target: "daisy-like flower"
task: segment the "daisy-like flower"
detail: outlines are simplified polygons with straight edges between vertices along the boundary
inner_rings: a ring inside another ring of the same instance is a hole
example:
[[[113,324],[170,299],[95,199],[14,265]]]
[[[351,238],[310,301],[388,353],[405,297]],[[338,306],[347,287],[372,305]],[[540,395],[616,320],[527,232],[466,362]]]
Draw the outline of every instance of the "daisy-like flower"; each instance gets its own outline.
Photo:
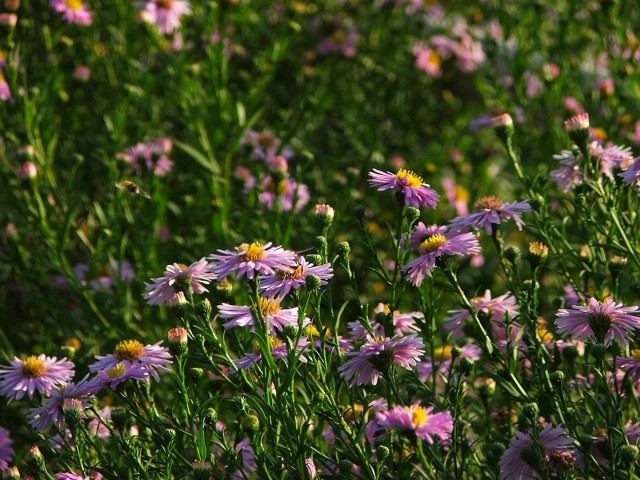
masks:
[[[379,426],[387,430],[398,430],[402,432],[414,433],[419,438],[431,444],[434,444],[434,437],[438,437],[440,440],[445,441],[449,440],[453,427],[453,419],[451,413],[447,411],[436,413],[432,413],[434,407],[421,407],[419,401],[410,406],[403,406],[397,405],[392,410],[376,412],[376,419]]]
[[[279,246],[273,248],[271,242],[264,245],[258,242],[249,244],[245,243],[235,247],[234,251],[228,250],[218,250],[219,254],[213,254],[208,257],[213,262],[209,267],[209,271],[217,275],[218,280],[222,280],[233,272],[237,272],[235,278],[238,279],[245,275],[248,279],[253,279],[256,273],[266,275],[275,274],[276,269],[285,270],[296,267],[296,253],[291,251],[286,250]]]
[[[55,423],[61,431],[64,425],[64,416],[62,407],[65,400],[74,398],[81,401],[81,406],[83,410],[89,407],[90,401],[90,397],[94,387],[87,375],[77,383],[71,382],[51,392],[51,396],[45,399],[45,403],[42,407],[32,408],[28,416],[30,426],[39,431],[44,430]]]
[[[92,14],[82,0],[51,0],[50,3],[51,7],[57,12],[61,14],[63,19],[68,23],[74,23],[84,25],[90,25],[92,22]]]
[[[143,8],[140,14],[141,19],[156,26],[162,34],[170,34],[180,28],[182,16],[187,15],[191,13],[191,8],[189,2],[185,0],[150,0],[143,4]]]
[[[264,320],[269,322],[271,333],[275,331],[281,331],[287,326],[298,326],[298,307],[282,309],[279,299],[261,298],[259,307]],[[229,321],[223,325],[225,329],[248,326],[254,327],[254,319],[251,306],[237,306],[224,303],[219,305],[220,317]],[[306,316],[302,326],[308,326],[310,321]]]
[[[500,460],[500,480],[516,480],[535,479],[559,474],[568,472],[572,469],[575,462],[574,450],[571,445],[575,439],[568,436],[562,426],[554,427],[550,423],[539,432],[537,442],[534,440],[531,429],[526,433],[516,432],[516,436],[505,451]]]
[[[402,268],[402,272],[407,272],[406,279],[415,286],[420,286],[426,274],[431,276],[436,264],[437,258],[442,255],[457,255],[466,256],[478,254],[482,250],[475,235],[471,233],[454,233],[447,231],[447,227],[434,225],[427,227],[420,221],[410,238],[411,246],[420,253],[420,257],[410,262]]]
[[[9,84],[8,83],[2,74],[1,72],[0,74],[0,100],[4,101],[5,102],[12,99],[12,96]]]
[[[7,366],[0,366],[0,393],[10,399],[20,399],[26,394],[31,398],[36,391],[49,395],[55,386],[65,384],[74,376],[74,364],[65,358],[59,360],[55,357],[49,357],[42,354],[38,356],[30,356],[23,360],[16,358]]]
[[[640,377],[640,349],[632,349],[630,352],[631,356],[627,357],[617,357],[617,367],[628,373],[629,376],[636,382]]]
[[[256,363],[261,363],[262,359],[262,354],[259,346],[257,343],[254,347],[253,352],[248,354],[241,358],[233,361],[236,367],[244,370],[248,369]],[[284,359],[288,358],[288,352],[287,345],[277,337],[269,336],[269,340],[271,345],[271,353],[274,359]],[[305,363],[308,361],[303,354],[310,346],[309,340],[304,337],[301,337],[296,348],[296,353],[300,362]]]
[[[640,181],[639,176],[640,178],[640,156],[633,161],[633,162],[624,172],[620,174],[624,182],[628,185],[637,185]]]
[[[370,174],[369,184],[373,187],[377,187],[378,191],[393,189],[403,194],[405,199],[405,205],[411,206],[418,208],[421,206],[429,208],[435,208],[440,195],[427,184],[423,182],[423,179],[410,170],[401,169],[395,174],[374,169]]]
[[[93,393],[96,394],[108,385],[113,391],[121,384],[128,379],[143,381],[148,382],[149,378],[149,371],[141,364],[128,364],[120,363],[107,370],[99,370],[96,377],[92,381],[94,388]]]
[[[211,280],[215,280],[217,276],[209,271],[209,265],[205,258],[202,258],[189,266],[176,263],[167,266],[163,276],[158,278],[152,279],[153,283],[149,284],[145,282],[147,293],[143,295],[149,305],[163,305],[172,300],[178,292],[184,292],[187,287],[190,287],[194,293],[201,294],[208,291],[202,284],[209,284]]]
[[[591,447],[591,451],[598,462],[603,466],[608,467],[610,463],[611,452],[610,448],[609,437],[606,429],[598,429],[594,432],[593,439],[593,443]],[[640,423],[633,423],[630,421],[625,425],[624,429],[626,437],[630,445],[635,445],[637,446],[640,440]]]
[[[139,143],[118,154],[117,157],[129,163],[131,170],[136,173],[140,173],[145,169],[152,172],[157,176],[165,176],[170,172],[173,166],[173,162],[166,156],[171,152],[173,144],[169,138],[158,138],[146,143]]]
[[[278,205],[278,209],[284,212],[299,211],[308,203],[310,196],[307,185],[296,182],[287,176],[275,184],[271,176],[267,176],[262,181],[262,187],[266,190],[259,194],[258,199],[268,210],[273,210],[276,203]]]
[[[507,220],[512,219],[514,220],[519,230],[521,230],[524,223],[520,215],[523,213],[530,212],[532,209],[528,202],[524,201],[518,202],[503,203],[497,196],[491,195],[478,199],[474,204],[474,208],[477,212],[456,218],[450,222],[451,230],[456,231],[466,230],[470,228],[480,229],[484,228],[487,234],[491,235],[493,231],[493,225],[498,225]]]
[[[58,473],[55,475],[55,479],[58,480],[90,480],[91,477],[85,477],[72,472],[65,472],[63,473]]]
[[[11,462],[13,458],[14,450],[11,446],[13,442],[10,438],[8,430],[0,426],[0,472],[5,470],[9,468],[9,462]]]
[[[502,326],[506,313],[511,320],[519,314],[519,307],[514,297],[508,293],[492,299],[490,289],[487,289],[482,297],[477,297],[470,300],[470,305],[477,310],[479,314],[489,316],[495,329],[498,328],[502,331]],[[444,319],[445,324],[444,329],[451,333],[453,339],[457,339],[463,336],[463,326],[465,321],[471,318],[469,310],[449,310],[449,316]],[[502,336],[495,332],[497,337]]]
[[[417,368],[418,376],[422,381],[426,381],[431,377],[434,367],[438,372],[446,377],[449,373],[453,361],[452,354],[453,347],[449,345],[434,348],[433,359],[430,357],[425,357],[425,361],[418,363]],[[479,360],[482,350],[474,344],[466,344],[461,347],[462,352],[459,358],[467,357],[475,361]]]
[[[376,385],[379,379],[388,368],[390,363],[395,364],[409,370],[416,365],[420,356],[424,354],[424,345],[421,338],[416,335],[411,335],[404,337],[394,337],[393,339],[386,337],[374,338],[367,335],[367,342],[361,346],[358,352],[350,352],[346,355],[353,357],[338,369],[342,378],[352,386],[369,384]]]
[[[419,312],[400,313],[399,311],[395,311],[393,316],[394,336],[418,332],[418,327],[415,321],[416,318],[423,318],[423,314]],[[377,315],[381,313],[387,314],[391,311],[388,306],[380,302],[373,311],[374,315],[370,322],[373,332],[375,337],[379,337],[384,336],[384,326],[376,320]],[[350,334],[353,338],[360,338],[364,339],[369,333],[359,321],[355,321],[346,323]]]
[[[158,342],[152,345],[144,345],[137,340],[126,340],[117,344],[113,353],[105,356],[96,356],[98,361],[89,366],[89,371],[94,372],[103,371],[107,372],[120,364],[124,365],[125,369],[132,368],[138,365],[142,367],[157,381],[159,380],[158,371],[168,371],[167,365],[171,364],[171,355],[168,349],[160,346],[162,342]]]
[[[638,312],[638,306],[622,307],[622,303],[616,303],[610,299],[602,303],[593,298],[589,298],[586,306],[575,305],[570,309],[559,309],[555,323],[559,335],[568,336],[584,341],[589,338],[596,342],[610,345],[615,337],[624,349],[628,342],[627,337],[640,328],[640,319],[636,316],[630,314]]]
[[[307,276],[311,274],[316,275],[320,280],[320,286],[325,286],[333,276],[332,266],[328,263],[316,266],[299,255],[296,260],[296,266],[284,269],[276,269],[274,274],[265,276],[260,276],[260,293],[265,296],[271,298],[281,298],[288,294],[291,290],[295,290],[305,285]]]
[[[240,144],[253,146],[252,156],[256,159],[261,160],[267,160],[272,157],[279,155],[287,159],[291,158],[294,153],[289,146],[286,145],[280,149],[281,140],[271,132],[267,131],[258,132],[256,131],[250,130],[245,133]]]

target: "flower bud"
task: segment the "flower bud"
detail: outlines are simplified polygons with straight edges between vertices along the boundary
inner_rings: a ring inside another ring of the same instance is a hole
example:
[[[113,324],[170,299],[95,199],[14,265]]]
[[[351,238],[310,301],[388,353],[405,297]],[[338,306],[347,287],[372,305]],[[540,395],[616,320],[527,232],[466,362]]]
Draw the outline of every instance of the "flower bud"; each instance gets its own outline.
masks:
[[[351,472],[353,467],[353,463],[348,460],[344,459],[339,462],[339,469],[341,473],[345,475],[350,473]]]
[[[565,121],[564,125],[570,138],[579,146],[585,144],[588,138],[590,125],[588,113],[581,113]]]
[[[544,198],[540,195],[536,195],[528,200],[529,205],[531,206],[534,211],[540,211],[545,202]]]
[[[461,348],[457,346],[453,346],[451,349],[451,356],[452,360],[454,360],[458,358],[462,354],[462,350]]]
[[[513,121],[511,117],[508,113],[492,118],[492,123],[494,130],[495,134],[505,143],[510,142],[512,135],[513,137],[514,129]]]
[[[44,457],[38,447],[39,446],[33,446],[27,453],[24,458],[25,463],[30,472],[34,473],[37,478],[45,477],[48,478],[50,477],[49,473],[47,470]]]
[[[389,457],[390,453],[390,452],[389,448],[385,445],[381,445],[377,447],[376,452],[376,456],[378,461],[382,461]]]
[[[419,209],[410,206],[406,209],[405,213],[405,217],[409,223],[411,225],[420,218],[420,213]]]
[[[179,357],[185,354],[187,351],[188,333],[186,329],[182,327],[178,327],[168,330],[168,341],[169,349],[170,353],[176,357]]]
[[[260,422],[258,417],[254,414],[248,414],[242,421],[242,426],[246,433],[250,434],[255,433],[259,430],[260,426]]]
[[[576,346],[574,345],[568,345],[563,347],[562,351],[562,355],[564,359],[571,364],[578,356],[578,351]]]
[[[74,347],[66,345],[64,345],[59,347],[60,356],[65,358],[70,361],[72,361],[75,355],[76,351]]]
[[[345,241],[341,242],[339,242],[335,247],[337,254],[341,256],[346,258],[349,254],[351,249],[349,243]]]
[[[196,305],[196,313],[203,321],[208,322],[212,311],[212,307],[210,301],[205,298],[204,300]]]
[[[188,303],[184,293],[181,291],[175,294],[166,304],[169,309],[175,317],[179,319],[183,317],[187,311]]]
[[[564,372],[560,371],[555,371],[550,374],[550,379],[551,383],[555,388],[560,389],[561,389],[564,383],[565,376]]]
[[[125,431],[128,425],[130,420],[130,416],[128,411],[124,408],[115,408],[111,410],[111,420],[114,426],[118,431],[123,432]]]
[[[323,260],[321,255],[314,254],[310,254],[305,256],[307,260],[311,263],[315,265],[319,265],[323,263]]]
[[[194,461],[192,464],[192,476],[193,480],[209,480],[211,475],[212,470],[212,466],[210,462],[206,462]]]
[[[196,381],[200,379],[204,376],[204,370],[198,367],[194,367],[189,370],[190,376],[192,379]]]
[[[168,428],[163,431],[162,438],[163,442],[166,444],[173,442],[176,436],[176,432],[174,429]]]
[[[531,242],[529,245],[529,254],[528,258],[533,268],[539,266],[548,256],[548,247],[540,242]]]
[[[608,266],[612,276],[617,279],[623,272],[628,262],[628,259],[617,255],[614,255],[610,257]]]
[[[622,463],[625,467],[629,467],[633,465],[636,461],[638,459],[639,451],[638,447],[635,445],[629,444],[631,445],[624,445],[620,447],[620,458]]]
[[[63,402],[63,413],[65,422],[67,426],[72,433],[80,426],[82,417],[82,403],[80,400],[73,398],[66,398]]]
[[[3,471],[1,476],[2,480],[20,480],[21,478],[20,473],[17,467],[9,467],[9,468]]]
[[[462,375],[469,375],[473,370],[475,366],[475,361],[472,359],[468,357],[464,357],[460,360],[459,367],[460,371]]]
[[[580,434],[577,439],[580,444],[585,450],[589,450],[590,449],[594,439],[591,435],[584,434]]]
[[[318,204],[314,206],[313,213],[317,220],[323,228],[327,227],[331,225],[333,221],[335,213],[334,209],[330,205],[324,204]]]
[[[287,325],[282,329],[282,333],[283,337],[292,339],[297,337],[298,333],[298,327],[294,325]]]
[[[34,179],[37,175],[38,171],[36,165],[30,161],[26,161],[15,173],[22,179]]]
[[[515,246],[510,246],[505,250],[504,254],[506,259],[513,264],[515,264],[520,260],[521,256],[521,252],[519,247]]]
[[[487,459],[492,463],[497,462],[505,450],[506,449],[505,445],[499,442],[495,442],[488,445],[486,453],[487,455]]]
[[[605,345],[601,343],[597,343],[597,344],[592,345],[590,349],[590,353],[593,357],[593,358],[597,360],[601,360],[605,357],[606,353],[606,347]]]
[[[539,408],[537,404],[533,402],[526,404],[522,407],[522,414],[529,422],[534,423],[538,416],[539,412]]]
[[[218,415],[215,409],[211,408],[207,408],[204,413],[204,420],[205,420],[207,424],[214,426],[216,424],[218,417]]]
[[[364,206],[360,205],[356,205],[353,209],[352,211],[354,215],[358,220],[362,220],[363,219],[365,214],[365,210]]]
[[[20,7],[21,1],[19,0],[5,0],[4,2],[4,6],[7,10],[12,11],[17,11]]]
[[[233,291],[233,286],[231,282],[230,282],[228,278],[224,278],[224,279],[216,284],[215,288],[216,298],[222,301],[227,301],[231,299]]]
[[[12,28],[16,26],[18,21],[18,17],[16,14],[12,13],[0,13],[0,25],[7,26]]]
[[[323,236],[317,236],[315,239],[316,250],[319,252],[326,252],[328,248],[327,239]]]
[[[308,289],[312,290],[316,289],[320,286],[321,282],[321,280],[317,275],[313,274],[309,274],[306,279],[305,284]]]

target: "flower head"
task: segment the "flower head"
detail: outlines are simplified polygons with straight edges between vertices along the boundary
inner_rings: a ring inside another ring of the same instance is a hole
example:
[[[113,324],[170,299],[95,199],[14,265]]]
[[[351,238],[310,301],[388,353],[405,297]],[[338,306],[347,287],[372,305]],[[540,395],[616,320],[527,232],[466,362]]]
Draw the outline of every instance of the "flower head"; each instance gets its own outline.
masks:
[[[495,298],[491,298],[491,292],[488,288],[482,297],[477,297],[470,300],[470,305],[477,310],[478,313],[489,316],[492,322],[497,337],[503,337],[496,329],[502,330],[506,313],[511,320],[519,314],[519,308],[515,298],[509,293],[500,296]],[[471,318],[469,311],[465,309],[459,310],[449,310],[449,316],[444,319],[445,325],[445,330],[451,332],[453,340],[463,336],[463,327],[465,320]]]
[[[447,411],[446,412],[432,413],[434,407],[421,407],[419,401],[410,406],[406,407],[398,405],[391,410],[376,412],[376,419],[379,426],[387,430],[397,430],[407,432],[413,432],[417,437],[430,443],[434,443],[434,437],[438,437],[440,440],[447,441],[450,437],[453,427],[453,419],[451,413]]]
[[[424,317],[423,312],[414,312],[402,313],[395,311],[393,315],[394,336],[418,332],[419,329],[415,321],[416,318],[420,319]],[[375,337],[379,337],[384,336],[384,325],[377,320],[378,314],[387,314],[391,311],[388,306],[380,302],[373,311],[374,317],[369,321]],[[351,337],[364,339],[369,333],[367,329],[358,321],[348,322],[347,325]]]
[[[387,337],[374,338],[367,335],[367,342],[361,346],[358,352],[350,352],[346,355],[352,358],[339,368],[340,375],[352,386],[369,384],[376,385],[379,379],[388,368],[391,362],[408,370],[416,365],[420,356],[424,354],[424,345],[421,338],[414,334],[404,337],[396,337],[392,339]]]
[[[30,426],[39,431],[45,430],[55,422],[61,431],[64,424],[64,416],[62,408],[65,400],[72,398],[80,400],[82,409],[86,409],[89,405],[90,400],[89,397],[93,393],[94,387],[93,383],[89,380],[87,375],[77,383],[71,382],[52,391],[51,396],[45,399],[45,403],[42,407],[32,408],[28,416]]]
[[[208,291],[202,284],[209,284],[211,280],[215,280],[217,276],[209,271],[209,265],[205,258],[202,258],[189,266],[176,263],[167,266],[163,276],[153,279],[151,284],[145,284],[147,292],[144,296],[150,305],[162,305],[172,300],[178,292],[184,292],[186,288],[191,288],[194,293],[201,294]]]
[[[447,231],[447,227],[434,225],[426,227],[421,221],[410,236],[410,244],[421,256],[401,268],[403,272],[407,272],[406,277],[409,282],[416,286],[420,286],[426,274],[430,276],[436,265],[436,259],[442,255],[458,255],[465,256],[479,254],[481,249],[476,236],[470,233],[454,233]]]
[[[276,269],[287,271],[290,267],[296,267],[295,260],[296,256],[295,252],[286,250],[281,247],[272,247],[270,242],[264,245],[258,242],[249,244],[245,243],[235,247],[234,251],[228,250],[218,250],[219,254],[213,254],[208,257],[213,262],[209,267],[209,271],[215,273],[219,281],[236,271],[236,278],[240,278],[245,275],[248,279],[253,279],[256,273],[266,275],[275,274]]]
[[[246,370],[256,363],[261,363],[262,359],[262,354],[258,344],[256,344],[253,352],[247,354],[243,357],[234,361],[235,367]],[[269,336],[271,350],[271,354],[274,359],[287,359],[289,353],[286,343],[274,336]],[[306,337],[301,337],[296,345],[295,352],[300,362],[305,363],[308,361],[303,354],[309,349],[310,343]]]
[[[571,446],[574,440],[566,434],[565,430],[560,426],[554,428],[550,423],[539,432],[537,441],[535,441],[531,429],[526,433],[516,432],[516,436],[505,451],[500,460],[500,480],[519,480],[543,478],[551,475],[555,476],[560,473],[566,473],[568,469],[572,468],[575,461],[574,450]]]
[[[0,426],[0,472],[8,469],[9,465],[13,458],[14,450],[12,447],[12,441],[10,438],[8,430]]]
[[[298,307],[290,308],[282,308],[278,299],[265,298],[261,298],[259,307],[261,315],[264,320],[269,322],[271,334],[283,330],[285,326],[298,326]],[[229,320],[222,326],[227,329],[254,325],[254,318],[251,306],[237,306],[224,303],[219,305],[220,317]],[[306,326],[311,322],[306,316],[302,326]]]
[[[307,185],[294,181],[287,175],[277,183],[274,180],[271,176],[266,176],[262,181],[262,187],[266,190],[259,194],[258,199],[267,209],[273,210],[277,204],[279,210],[286,212],[294,211],[298,212],[308,203],[310,196]]]
[[[187,15],[191,13],[191,8],[189,2],[185,0],[148,0],[144,5],[140,15],[141,19],[156,26],[161,33],[165,34],[169,34],[180,28],[180,20],[182,16]]]
[[[141,364],[130,364],[120,363],[106,370],[99,370],[96,377],[92,381],[95,388],[94,393],[98,392],[108,385],[113,391],[122,383],[128,379],[131,379],[148,382],[149,380],[149,370]]]
[[[291,290],[295,290],[305,285],[307,277],[312,274],[317,276],[320,280],[320,286],[327,285],[329,279],[333,278],[333,269],[329,263],[316,266],[309,262],[301,256],[298,256],[295,267],[288,267],[284,269],[275,269],[274,273],[270,275],[260,277],[260,291],[264,296],[272,298],[281,298],[288,294]]]
[[[610,345],[614,338],[618,339],[623,349],[627,344],[629,335],[640,328],[640,321],[638,317],[630,314],[638,312],[638,306],[622,307],[622,303],[616,303],[612,300],[607,300],[602,303],[593,298],[589,298],[586,306],[575,305],[570,309],[559,309],[555,323],[559,335],[571,336],[575,339],[584,340],[590,337],[593,341]]]
[[[422,381],[426,381],[433,373],[434,367],[442,375],[447,376],[450,372],[453,359],[452,353],[453,347],[449,345],[434,348],[433,354],[433,358],[429,357],[425,357],[425,361],[418,364],[417,367],[418,376]],[[466,344],[461,347],[461,353],[460,358],[469,358],[475,361],[479,360],[482,350],[474,344]]]
[[[137,371],[134,367],[139,366],[146,370],[157,382],[159,378],[157,371],[168,371],[167,365],[171,364],[171,357],[168,348],[160,347],[161,342],[151,345],[144,345],[137,340],[126,340],[118,343],[115,348],[114,353],[104,356],[95,356],[99,360],[88,367],[93,372],[103,371],[111,378],[121,377],[124,373],[118,374],[122,368],[117,365],[122,364],[126,370],[130,371],[132,375]],[[116,366],[116,370],[111,370]],[[112,375],[108,374],[111,371]]]
[[[55,357],[49,357],[42,354],[38,356],[30,356],[23,360],[16,358],[7,366],[0,366],[0,393],[10,399],[20,399],[26,394],[31,398],[36,391],[49,395],[55,386],[65,384],[74,376],[74,364],[65,358],[59,360]]]
[[[520,216],[523,213],[530,212],[533,208],[525,201],[519,202],[503,203],[497,196],[491,195],[477,199],[474,205],[476,212],[456,218],[450,222],[452,231],[459,231],[471,228],[479,229],[484,228],[487,234],[491,235],[493,231],[493,225],[498,225],[509,219],[513,219],[520,230],[524,224]]]
[[[129,148],[122,153],[118,154],[119,158],[129,163],[131,170],[137,173],[141,173],[145,169],[152,172],[157,176],[165,176],[170,172],[173,166],[173,162],[166,156],[171,152],[173,144],[169,138],[158,138],[146,143],[139,143]]]
[[[423,179],[410,170],[401,169],[395,174],[374,169],[370,174],[369,184],[373,187],[377,187],[378,191],[382,191],[390,189],[394,189],[404,195],[405,205],[411,206],[418,208],[421,206],[429,208],[435,208],[440,195],[427,184],[423,182]]]
[[[51,7],[57,12],[61,14],[63,19],[68,23],[74,23],[82,25],[90,25],[92,22],[92,14],[82,0],[50,0]]]

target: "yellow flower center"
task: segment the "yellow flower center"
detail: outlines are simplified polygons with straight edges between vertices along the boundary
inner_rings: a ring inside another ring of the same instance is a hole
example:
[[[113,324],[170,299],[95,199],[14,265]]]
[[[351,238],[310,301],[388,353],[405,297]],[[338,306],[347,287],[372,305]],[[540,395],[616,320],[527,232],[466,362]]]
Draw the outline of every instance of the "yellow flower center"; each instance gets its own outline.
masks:
[[[261,304],[260,306],[262,314],[272,316],[280,312],[281,310],[279,303],[271,299],[261,298]]]
[[[274,336],[269,336],[268,339],[270,344],[271,350],[272,350],[279,347],[283,345],[283,343],[281,340]],[[262,353],[261,352],[260,346],[258,342],[256,342],[253,347],[253,353],[258,354]]]
[[[348,407],[344,414],[344,417],[346,421],[351,421],[355,420],[360,416],[361,416],[364,410],[363,405],[355,403],[352,407]]]
[[[397,173],[396,177],[401,180],[406,178],[406,185],[412,188],[417,188],[423,185],[423,179],[412,171],[404,169],[400,169]]]
[[[337,44],[341,44],[345,42],[346,40],[346,35],[344,32],[340,31],[336,31],[332,36],[332,40]]]
[[[181,270],[185,270],[189,267],[187,265],[182,263],[178,263],[178,267],[179,266]]]
[[[122,376],[125,372],[125,366],[122,364],[118,364],[112,368],[107,371],[107,375],[111,378],[114,378]]]
[[[446,237],[441,234],[436,234],[429,237],[420,244],[420,247],[427,253],[432,252],[443,246],[447,241]]]
[[[635,349],[631,351],[631,354],[634,359],[636,362],[640,362],[640,349]]]
[[[427,418],[427,413],[425,408],[423,407],[417,407],[414,411],[412,417],[412,421],[415,426],[420,426],[424,424]]]
[[[451,360],[452,356],[452,346],[447,345],[443,346],[434,348],[434,360],[439,361],[444,361]]]
[[[277,194],[280,195],[284,194],[286,191],[287,183],[283,180],[282,180],[278,183],[277,188]]]
[[[80,9],[83,5],[81,0],[66,0],[66,6],[72,10],[76,11]]]
[[[128,340],[118,343],[114,352],[114,356],[120,360],[125,361],[132,361],[137,359],[143,354],[144,345],[140,342],[136,340]]]
[[[276,276],[281,280],[291,280],[301,278],[303,275],[303,267],[299,264],[294,270],[286,271],[287,270],[276,269]]]
[[[265,252],[264,248],[261,243],[257,242],[249,244],[244,243],[237,247],[236,246],[236,251],[246,251],[239,257],[244,261],[259,261],[265,257]]]
[[[474,204],[474,208],[479,211],[487,209],[492,210],[496,209],[502,206],[502,202],[500,198],[494,195],[491,195],[480,198]]]
[[[25,377],[32,378],[38,378],[42,376],[46,371],[46,367],[43,361],[41,361],[38,357],[34,356],[28,356],[23,362],[21,368],[21,372]]]
[[[429,64],[434,65],[438,67],[440,67],[441,63],[441,59],[437,52],[435,50],[431,50],[429,54],[428,61]]]

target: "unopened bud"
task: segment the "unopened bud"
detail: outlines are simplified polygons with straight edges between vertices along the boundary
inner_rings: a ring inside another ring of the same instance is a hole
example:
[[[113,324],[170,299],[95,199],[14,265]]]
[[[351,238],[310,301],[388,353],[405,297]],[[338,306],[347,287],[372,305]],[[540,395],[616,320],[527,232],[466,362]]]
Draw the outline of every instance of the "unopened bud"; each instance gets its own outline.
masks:
[[[27,453],[24,458],[26,465],[31,472],[35,474],[35,476],[39,478],[42,476],[49,478],[49,474],[46,467],[45,460],[41,452],[37,446],[33,446]]]
[[[337,254],[344,257],[348,257],[349,254],[351,249],[349,243],[345,241],[341,242],[339,242],[335,247]]]
[[[74,347],[66,345],[64,345],[59,348],[60,356],[65,358],[70,361],[72,361],[75,355],[76,351]]]
[[[242,421],[242,426],[246,433],[255,433],[259,430],[260,426],[260,422],[258,417],[254,414],[250,414],[245,417]]]
[[[505,250],[504,254],[506,259],[513,264],[515,264],[520,260],[521,254],[520,248],[516,246],[510,246]]]
[[[564,124],[566,130],[570,137],[578,146],[587,141],[590,125],[588,113],[581,113],[565,121]]]
[[[311,263],[315,265],[319,265],[323,263],[323,259],[321,255],[314,254],[310,254],[305,256],[307,260]]]
[[[537,404],[533,402],[526,404],[522,407],[522,413],[525,418],[531,422],[535,422],[538,416],[539,412],[539,408]]]
[[[531,242],[529,245],[529,260],[532,266],[536,267],[542,263],[548,256],[549,251],[547,246],[540,242]]]
[[[208,462],[204,462],[196,461],[192,463],[192,476],[193,480],[209,480],[212,472],[212,465]]]
[[[325,237],[323,236],[317,236],[315,239],[316,250],[319,252],[326,252],[328,247],[327,241]]]
[[[215,409],[211,408],[207,408],[205,412],[204,413],[204,418],[208,425],[215,425],[217,421],[218,417],[218,415]]]
[[[460,360],[459,367],[460,371],[462,375],[469,375],[473,370],[475,366],[475,361],[472,359],[468,357],[464,357]]]
[[[590,449],[592,444],[593,444],[594,438],[590,435],[584,434],[580,434],[577,439],[580,444],[585,450],[589,450]]]
[[[69,429],[73,433],[78,428],[81,422],[82,416],[82,403],[80,400],[73,398],[66,398],[63,402],[63,413],[65,422]]]
[[[452,360],[454,360],[458,358],[462,353],[462,349],[460,348],[461,347],[455,346],[451,348],[451,356]]]
[[[390,453],[390,451],[388,447],[384,445],[381,445],[377,447],[376,452],[376,456],[378,461],[380,461],[384,460],[389,457]]]
[[[316,289],[320,286],[321,282],[321,280],[317,275],[313,274],[309,274],[306,279],[306,280],[305,284],[307,288],[311,290]]]
[[[202,378],[204,374],[204,370],[198,367],[194,367],[189,370],[190,376],[193,380],[198,380]]]
[[[177,357],[184,355],[187,351],[188,333],[186,329],[182,327],[177,327],[169,330],[168,333],[168,340],[169,350],[171,354]]]
[[[513,137],[514,129],[513,121],[511,117],[508,113],[492,118],[492,123],[494,131],[499,138],[506,144],[510,142],[512,135]]]
[[[165,443],[166,444],[173,442],[176,436],[176,432],[174,429],[168,428],[164,430],[162,435],[162,439]]]
[[[204,300],[196,305],[196,313],[203,321],[208,322],[212,311],[212,307],[210,301],[205,298]]]
[[[592,355],[594,359],[598,360],[602,360],[606,354],[606,347],[605,345],[601,343],[597,343],[597,344],[592,345],[590,349],[590,354]]]
[[[17,467],[10,467],[8,468],[2,472],[2,477],[1,475],[2,480],[20,480],[21,478],[20,473]]]
[[[187,300],[183,292],[179,290],[166,304],[169,309],[176,318],[183,318],[187,310],[188,304]]]
[[[557,388],[560,389],[564,383],[565,376],[564,372],[560,371],[555,371],[550,374],[550,380],[552,385]]]
[[[332,224],[334,218],[335,212],[333,208],[329,205],[325,204],[318,204],[314,206],[313,213],[316,218],[322,227],[327,227]]]
[[[411,225],[417,220],[420,218],[420,213],[419,209],[410,206],[409,208],[408,206],[405,212],[405,216],[410,225]]]
[[[635,445],[631,444],[629,445],[624,445],[620,447],[620,459],[624,466],[629,467],[635,463],[638,458],[639,452],[639,448]]]
[[[487,445],[487,459],[491,461],[492,463],[497,462],[505,450],[506,449],[505,445],[499,442],[495,442]]]

